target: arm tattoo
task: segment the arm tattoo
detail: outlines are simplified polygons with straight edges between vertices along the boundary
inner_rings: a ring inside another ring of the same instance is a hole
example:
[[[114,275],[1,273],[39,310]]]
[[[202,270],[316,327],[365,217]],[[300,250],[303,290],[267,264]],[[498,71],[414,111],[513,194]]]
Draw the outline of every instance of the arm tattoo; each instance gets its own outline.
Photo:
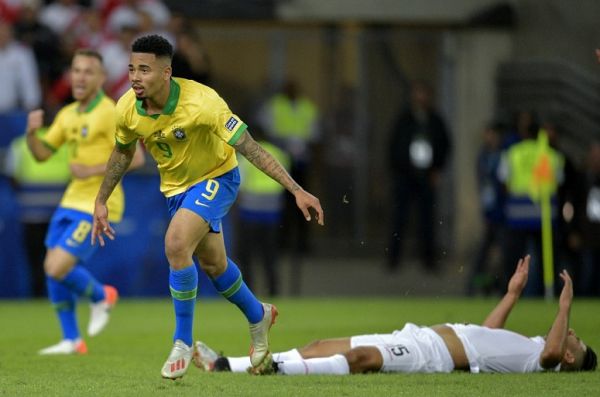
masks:
[[[240,140],[235,145],[236,150],[246,157],[246,159],[263,172],[282,185],[293,194],[301,188],[291,177],[285,169],[271,154],[266,151],[252,138],[248,132],[245,132]]]
[[[97,196],[96,200],[105,203],[108,199],[115,188],[128,168],[134,155],[135,146],[134,144],[133,149],[120,149],[115,147],[107,164],[106,171],[103,181]]]

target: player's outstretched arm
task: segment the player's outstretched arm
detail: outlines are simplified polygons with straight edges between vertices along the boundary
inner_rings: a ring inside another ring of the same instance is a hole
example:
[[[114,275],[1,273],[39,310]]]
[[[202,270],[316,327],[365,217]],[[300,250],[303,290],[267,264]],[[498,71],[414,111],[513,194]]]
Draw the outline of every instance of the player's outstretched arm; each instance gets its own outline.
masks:
[[[528,255],[523,258],[519,259],[515,272],[511,278],[508,285],[507,292],[498,304],[486,318],[482,325],[491,328],[503,328],[508,317],[514,306],[517,302],[527,282],[530,260],[530,256]]]
[[[49,148],[45,146],[41,140],[36,135],[36,131],[43,126],[44,111],[40,109],[31,111],[28,115],[26,130],[26,142],[30,151],[35,159],[38,161],[44,161],[51,157],[53,153]]]
[[[311,220],[310,209],[314,210],[316,214],[316,220],[320,225],[324,225],[324,214],[318,198],[307,192],[295,181],[291,177],[282,165],[270,154],[259,145],[246,130],[234,145],[235,149],[245,157],[256,167],[282,185],[295,196],[297,205],[302,212],[307,221]]]
[[[565,269],[559,274],[564,283],[559,300],[559,309],[551,328],[546,338],[546,343],[540,357],[540,363],[542,367],[547,369],[556,367],[562,360],[565,354],[567,337],[569,333],[569,320],[570,310],[573,298],[573,286],[572,281],[567,271]]]
[[[96,198],[93,219],[92,234],[91,241],[93,246],[97,238],[101,246],[105,246],[104,235],[114,241],[114,231],[108,221],[108,209],[106,204],[114,189],[130,166],[136,150],[136,145],[134,144],[126,148],[125,147],[115,146],[107,164],[104,178]]]

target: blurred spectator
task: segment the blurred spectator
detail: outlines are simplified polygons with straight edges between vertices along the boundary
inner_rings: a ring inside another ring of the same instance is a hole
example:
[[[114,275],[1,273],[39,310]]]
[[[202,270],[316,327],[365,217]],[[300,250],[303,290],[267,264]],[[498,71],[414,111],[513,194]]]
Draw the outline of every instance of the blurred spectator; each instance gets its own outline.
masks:
[[[191,29],[179,32],[176,36],[176,49],[172,61],[172,65],[175,76],[194,80],[206,85],[210,85],[210,61],[207,54],[204,50],[201,42],[197,34]]]
[[[285,150],[291,157],[291,175],[298,184],[309,191],[308,172],[313,155],[311,145],[317,142],[320,136],[319,125],[319,113],[315,104],[302,93],[296,81],[287,80],[280,91],[267,100],[259,112],[258,121],[260,126],[266,133],[270,141]],[[298,215],[293,195],[287,195],[284,222],[288,225],[284,228],[290,232],[285,235],[293,253],[300,257],[309,250],[308,241],[308,223]]]
[[[588,151],[587,166],[583,183],[583,201],[581,206],[576,207],[581,211],[576,211],[577,219],[579,228],[582,234],[582,252],[583,262],[582,273],[580,277],[583,283],[577,283],[581,294],[587,296],[600,296],[600,186],[600,142],[596,141],[591,144]]]
[[[580,278],[581,274],[579,267],[581,261],[577,238],[577,226],[573,220],[574,206],[581,194],[581,179],[580,174],[571,158],[565,151],[561,149],[560,139],[562,132],[559,120],[556,115],[545,117],[541,125],[543,130],[546,132],[550,146],[560,153],[564,160],[563,182],[558,186],[557,199],[557,207],[558,213],[556,225],[553,231],[556,233],[556,240],[558,245],[555,249],[556,256],[555,265],[555,269],[568,269],[570,274],[574,276],[576,280]]]
[[[507,133],[504,139],[502,147],[505,149],[514,144],[521,141],[522,139],[526,139],[533,134],[537,134],[539,127],[536,113],[531,110],[518,110],[513,117],[513,124],[511,128]]]
[[[502,151],[501,147],[503,134],[503,128],[501,124],[493,123],[485,128],[483,135],[483,143],[477,158],[477,182],[484,229],[479,244],[473,265],[468,280],[467,295],[471,296],[482,291],[486,296],[496,289],[500,290],[499,282],[491,268],[493,263],[492,257],[493,251],[500,252],[502,232],[504,220],[504,194],[503,187],[497,176]]]
[[[49,160],[43,165],[35,160],[27,146],[24,134],[13,140],[10,146],[6,159],[5,169],[14,184],[19,206],[19,216],[24,232],[24,244],[27,254],[30,270],[31,287],[33,296],[38,297],[46,296],[46,279],[43,264],[46,250],[44,242],[50,219],[55,209],[59,204],[66,185],[70,179],[70,172],[68,164],[68,149],[65,145]],[[46,129],[38,131],[38,136],[43,136]]]
[[[105,85],[105,91],[107,95],[116,100],[130,88],[130,83],[128,73],[128,69],[131,46],[139,31],[137,25],[124,25],[120,30],[116,40],[112,40],[104,44],[98,51],[103,55],[107,78]]]
[[[256,272],[251,269],[256,267],[256,259],[262,260],[264,268],[269,296],[275,296],[279,294],[279,285],[277,273],[279,253],[279,235],[282,228],[281,224],[286,192],[284,188],[249,162],[244,156],[238,156],[241,179],[238,203],[239,215],[237,246],[237,254],[239,262],[243,268],[243,272],[246,283],[253,289]],[[290,158],[282,149],[263,139],[260,129],[254,129],[252,135],[263,148],[272,155],[289,171]]]
[[[393,221],[387,261],[389,271],[395,271],[398,267],[401,256],[401,245],[405,240],[405,228],[409,224],[411,204],[417,204],[418,220],[418,231],[416,239],[420,245],[420,256],[426,271],[437,272],[437,243],[435,221],[435,213],[437,193],[441,180],[441,174],[451,149],[450,137],[445,122],[439,113],[433,108],[433,88],[425,81],[416,81],[411,84],[410,105],[402,110],[394,123],[390,134],[389,159],[393,190],[392,201]]]
[[[18,18],[20,10],[21,0],[0,0],[0,20],[3,20],[9,23],[14,23]]]
[[[183,13],[175,10],[172,14],[166,27],[168,31],[169,31],[171,35],[176,36],[180,33],[184,32],[188,30],[192,27],[188,18]]]
[[[76,48],[88,48],[97,49],[108,39],[104,29],[100,12],[94,8],[83,9],[81,16],[76,36]]]
[[[100,12],[100,15],[104,25],[109,16],[114,10],[117,7],[121,4],[123,0],[92,0],[92,7]]]
[[[114,34],[118,34],[124,26],[139,25],[139,10],[151,16],[155,30],[161,30],[166,28],[170,18],[170,11],[160,0],[122,0],[120,4],[113,8],[107,18],[106,24],[109,31]]]
[[[344,85],[339,88],[335,99],[335,103],[331,117],[327,117],[327,129],[326,144],[324,144],[326,168],[328,174],[326,186],[326,200],[327,216],[335,221],[328,223],[328,234],[333,237],[346,239],[351,237],[354,229],[354,173],[358,152],[355,140],[356,127],[355,106],[356,93],[353,87],[348,85]]]
[[[157,34],[167,39],[174,48],[176,47],[176,37],[168,30],[163,26],[158,26],[152,16],[148,11],[142,9],[137,11],[138,17],[138,26],[140,33],[145,35],[150,34]]]
[[[14,40],[12,26],[0,19],[0,71],[0,88],[0,114],[7,113],[19,110],[30,110],[40,105],[41,99],[41,90],[39,80],[37,64],[32,50]]]
[[[529,276],[529,282],[525,290],[525,296],[541,296],[544,290],[543,279],[543,264],[541,234],[541,210],[540,203],[532,199],[535,171],[538,166],[540,144],[536,138],[537,134],[529,131],[524,131],[525,135],[521,141],[512,145],[503,153],[498,174],[500,180],[504,183],[507,194],[505,208],[506,226],[505,230],[503,256],[503,287],[505,288],[513,270],[515,260],[529,254],[533,258]],[[557,194],[558,188],[564,179],[564,157],[558,152],[549,146],[548,153],[550,179],[552,225],[556,227],[559,215]],[[556,248],[558,243],[557,234],[553,233],[553,247]],[[557,257],[556,253],[552,252],[553,258]]]
[[[81,8],[79,5],[77,0],[56,0],[43,7],[40,13],[40,21],[54,31],[57,35],[62,36],[70,31],[75,30],[81,16]]]
[[[23,0],[19,18],[14,26],[15,36],[22,43],[32,48],[38,65],[43,89],[50,86],[52,81],[57,80],[61,76],[65,62],[61,60],[59,36],[47,26],[39,20],[39,11],[41,4],[41,0]]]
[[[120,4],[116,5],[106,17],[105,22],[105,26],[108,33],[114,36],[118,35],[123,27],[138,26],[140,23],[138,10],[134,6],[136,2],[135,0],[128,1],[126,0],[121,0]]]

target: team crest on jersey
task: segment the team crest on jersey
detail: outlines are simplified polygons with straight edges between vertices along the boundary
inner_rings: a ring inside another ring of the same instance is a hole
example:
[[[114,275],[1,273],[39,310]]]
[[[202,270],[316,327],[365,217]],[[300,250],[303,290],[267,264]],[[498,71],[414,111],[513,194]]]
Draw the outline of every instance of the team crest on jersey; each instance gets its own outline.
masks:
[[[89,132],[88,130],[88,126],[83,126],[81,130],[81,135],[84,139],[85,138],[87,137]]]
[[[225,126],[229,131],[233,131],[233,130],[238,123],[238,120],[234,117],[230,117],[230,119],[226,122]]]
[[[186,135],[185,131],[181,128],[180,127],[176,127],[173,131],[173,136],[178,140],[182,140],[186,139]]]

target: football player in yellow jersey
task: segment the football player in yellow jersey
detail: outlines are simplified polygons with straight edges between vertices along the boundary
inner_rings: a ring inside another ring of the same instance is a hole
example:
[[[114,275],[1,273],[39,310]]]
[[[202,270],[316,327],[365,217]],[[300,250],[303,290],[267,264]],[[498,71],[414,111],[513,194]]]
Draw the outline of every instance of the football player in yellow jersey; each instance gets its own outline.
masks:
[[[70,73],[72,94],[76,101],[60,110],[44,137],[40,139],[35,133],[43,124],[43,110],[32,111],[28,116],[26,135],[27,144],[36,160],[45,161],[63,144],[69,145],[69,163],[73,177],[63,196],[59,207],[51,219],[45,242],[47,250],[44,262],[49,298],[55,308],[63,333],[63,338],[60,343],[41,350],[39,354],[85,354],[88,348],[80,335],[75,312],[76,295],[88,297],[91,302],[91,313],[87,331],[89,336],[95,336],[103,330],[109,319],[108,312],[117,301],[118,293],[114,287],[100,284],[84,267],[77,265],[89,259],[96,249],[90,243],[94,199],[106,168],[106,162],[114,146],[114,135],[116,119],[114,102],[104,94],[101,88],[105,78],[101,55],[90,50],[78,50],[73,58]],[[116,222],[120,221],[124,208],[123,190],[117,185],[114,196],[107,202],[111,210],[111,221]],[[133,161],[131,167],[141,166],[144,161],[141,150]]]
[[[319,224],[324,225],[324,215],[318,199],[302,189],[276,160],[254,141],[243,122],[229,110],[227,105],[214,90],[197,82],[172,77],[171,63],[173,48],[166,39],[156,34],[139,38],[133,43],[129,67],[129,78],[133,87],[117,102],[117,143],[109,160],[105,177],[96,199],[92,240],[104,245],[104,238],[114,239],[114,231],[109,223],[108,200],[134,155],[136,141],[141,138],[157,163],[161,178],[161,189],[166,196],[171,218],[165,238],[165,249],[170,268],[169,283],[175,311],[174,345],[161,371],[163,378],[175,379],[184,375],[192,357],[192,334],[198,275],[193,256],[197,258],[203,271],[210,277],[217,290],[227,299],[238,306],[249,321],[251,339],[250,362],[257,372],[263,367],[268,368],[272,359],[269,351],[268,332],[277,315],[274,305],[259,302],[244,282],[236,264],[227,257],[221,232],[221,221],[235,199],[240,182],[235,153],[236,149],[253,164],[281,184],[294,195],[298,206],[307,221],[311,220],[312,209]]]

